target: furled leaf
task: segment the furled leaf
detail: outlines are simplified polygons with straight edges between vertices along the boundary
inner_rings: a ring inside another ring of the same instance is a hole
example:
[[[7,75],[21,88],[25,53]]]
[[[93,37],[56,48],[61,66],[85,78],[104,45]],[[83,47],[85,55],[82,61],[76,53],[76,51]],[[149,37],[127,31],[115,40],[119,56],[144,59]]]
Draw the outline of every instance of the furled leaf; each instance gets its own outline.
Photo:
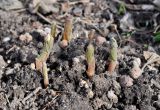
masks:
[[[72,24],[73,26],[72,21],[73,21],[72,17],[68,17],[66,20],[64,28],[63,39],[63,40],[67,40],[69,42],[71,40],[72,36]]]
[[[160,32],[156,32],[158,33],[155,33],[154,38],[156,42],[160,42]]]

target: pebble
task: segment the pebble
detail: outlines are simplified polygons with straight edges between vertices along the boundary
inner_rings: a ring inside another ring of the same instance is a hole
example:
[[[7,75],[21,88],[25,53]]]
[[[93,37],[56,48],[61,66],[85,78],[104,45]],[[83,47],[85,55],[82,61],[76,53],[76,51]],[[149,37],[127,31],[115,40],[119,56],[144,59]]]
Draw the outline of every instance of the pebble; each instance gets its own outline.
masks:
[[[43,43],[41,42],[40,41],[37,45],[38,48],[41,49],[43,48]]]
[[[122,75],[120,78],[120,83],[122,87],[129,87],[133,85],[133,79],[128,75]]]
[[[0,68],[0,79],[1,79],[3,75],[3,72]]]
[[[7,64],[6,63],[3,58],[4,57],[0,55],[0,69],[4,68]]]
[[[32,70],[35,70],[35,65],[36,64],[32,63],[31,62],[30,67]]]
[[[59,45],[60,45],[60,47],[64,49],[65,48],[68,46],[68,41],[66,40],[62,40]]]
[[[7,75],[13,74],[14,69],[12,68],[13,69],[9,68],[8,68],[5,73]]]
[[[90,88],[88,91],[87,97],[89,98],[93,98],[94,94],[92,90]]]
[[[45,35],[50,34],[51,30],[50,28],[46,27],[44,30],[44,32],[47,34]]]
[[[4,37],[2,41],[4,42],[7,42],[11,40],[11,38],[10,37],[6,37],[5,38]]]
[[[113,90],[108,91],[108,94],[107,95],[111,102],[112,101],[113,103],[117,103],[118,102],[118,98],[117,95],[115,95]]]
[[[141,62],[140,58],[135,58],[133,61],[133,68],[132,68],[130,73],[131,77],[135,79],[139,78],[142,74],[142,71],[140,67],[141,63]]]
[[[73,57],[73,62],[75,63],[79,63],[80,62],[79,58],[75,57],[74,59]]]
[[[153,4],[154,4],[160,8],[160,0],[153,0]]]

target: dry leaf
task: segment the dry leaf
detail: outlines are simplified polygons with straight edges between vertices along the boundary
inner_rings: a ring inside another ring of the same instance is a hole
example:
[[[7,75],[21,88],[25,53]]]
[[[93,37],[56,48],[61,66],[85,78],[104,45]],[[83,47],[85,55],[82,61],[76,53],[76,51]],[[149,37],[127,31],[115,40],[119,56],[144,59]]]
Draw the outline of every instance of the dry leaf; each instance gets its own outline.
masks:
[[[160,59],[160,56],[157,54],[153,52],[145,51],[143,53],[144,58],[147,60],[152,56],[152,58],[155,58],[153,59],[158,58]],[[160,60],[157,60],[157,63],[160,64]]]

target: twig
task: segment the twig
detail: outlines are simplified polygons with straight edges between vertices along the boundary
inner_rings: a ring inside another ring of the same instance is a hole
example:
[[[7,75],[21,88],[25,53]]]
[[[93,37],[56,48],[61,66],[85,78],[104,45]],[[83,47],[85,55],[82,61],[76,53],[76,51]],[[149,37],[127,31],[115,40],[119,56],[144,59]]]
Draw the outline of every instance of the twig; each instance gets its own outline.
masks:
[[[158,25],[155,29],[153,33],[156,33],[160,27],[160,25]]]
[[[39,90],[43,88],[39,87],[37,88],[31,93],[25,97],[22,101],[22,102],[24,105],[26,100],[27,100],[38,92],[39,92]]]
[[[92,24],[78,18],[77,17],[77,22],[80,22],[92,27],[94,29],[97,31],[98,31],[98,33],[104,37],[106,37],[106,35],[98,28]]]
[[[13,10],[14,13],[19,13],[23,12],[27,10],[26,8],[22,8],[22,9]]]
[[[50,24],[52,24],[52,22],[41,14],[42,13],[36,12],[37,15],[45,21]]]
[[[120,42],[130,42],[140,47],[141,47],[141,46],[132,40],[130,39],[125,39]],[[120,47],[120,46],[119,45],[119,47]]]
[[[52,100],[46,104],[46,106],[41,110],[47,110],[45,109],[53,103],[53,101],[60,95],[56,95],[53,99],[52,97]]]
[[[51,20],[42,15],[41,13],[37,12],[36,13],[37,15],[46,22],[50,24],[52,24]],[[61,25],[61,23],[56,20],[57,26],[57,28],[62,29],[63,29]]]
[[[141,70],[143,71],[141,72],[143,72],[146,66],[155,62],[160,61],[160,57],[158,57],[154,58],[153,54],[149,59],[144,65]]]
[[[9,107],[10,109],[10,105],[11,105],[6,94],[4,92],[5,97]]]
[[[112,1],[116,2],[120,4],[124,4],[127,9],[128,7],[128,9],[137,11],[141,10],[144,11],[142,10],[146,11],[145,10],[151,11],[155,10],[160,11],[160,9],[151,4],[147,5],[147,4],[136,5],[128,4],[123,1],[118,0],[114,0]]]

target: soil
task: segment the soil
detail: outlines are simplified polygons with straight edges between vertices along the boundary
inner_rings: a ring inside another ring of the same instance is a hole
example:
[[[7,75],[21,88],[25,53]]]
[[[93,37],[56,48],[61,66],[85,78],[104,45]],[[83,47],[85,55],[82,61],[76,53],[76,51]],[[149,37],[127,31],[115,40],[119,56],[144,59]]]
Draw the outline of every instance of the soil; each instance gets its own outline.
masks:
[[[142,9],[137,10],[126,8],[126,12],[119,13],[119,2],[113,2],[118,0],[79,0],[80,2],[73,0],[66,2],[63,0],[50,0],[43,1],[46,7],[42,6],[38,12],[47,19],[58,23],[58,28],[52,51],[47,61],[49,84],[48,88],[44,88],[42,74],[35,69],[34,68],[35,59],[42,49],[45,35],[41,33],[43,32],[52,25],[46,20],[34,12],[32,7],[34,0],[0,0],[0,13],[0,93],[0,110],[160,110],[160,64],[154,64],[150,65],[153,69],[146,67],[141,76],[137,79],[131,78],[130,71],[133,66],[133,62],[134,58],[140,58],[141,62],[142,62],[141,67],[147,62],[143,55],[143,51],[149,51],[160,54],[160,43],[157,43],[154,39],[154,31],[160,31],[158,27],[160,24],[159,20],[160,16],[159,10],[155,9],[154,10]],[[96,30],[93,41],[95,52],[96,65],[95,74],[92,79],[89,79],[86,74],[87,64],[85,57],[86,45],[87,47],[89,41],[87,37],[92,28]],[[73,30],[73,37],[67,48],[64,49],[60,48],[59,43],[62,38],[64,26],[65,13],[74,17]],[[107,70],[108,66],[108,60],[110,52],[110,38],[113,37],[118,41],[118,64],[112,76]],[[156,6],[149,0],[124,0],[125,3],[132,5],[141,5],[146,4]],[[121,80],[125,75],[133,80],[130,86],[125,86]],[[29,33],[33,39],[25,41],[18,37],[23,34]],[[97,37],[104,37],[106,41],[96,41]],[[117,26],[117,32],[113,28],[113,24]],[[109,98],[109,93],[113,92],[113,96]],[[78,22],[78,19],[83,20],[83,22]],[[67,3],[71,5],[67,8]],[[134,30],[129,28],[134,27]],[[126,16],[125,20],[122,19]],[[62,9],[61,6],[65,6]],[[110,24],[109,21],[113,21]]]

